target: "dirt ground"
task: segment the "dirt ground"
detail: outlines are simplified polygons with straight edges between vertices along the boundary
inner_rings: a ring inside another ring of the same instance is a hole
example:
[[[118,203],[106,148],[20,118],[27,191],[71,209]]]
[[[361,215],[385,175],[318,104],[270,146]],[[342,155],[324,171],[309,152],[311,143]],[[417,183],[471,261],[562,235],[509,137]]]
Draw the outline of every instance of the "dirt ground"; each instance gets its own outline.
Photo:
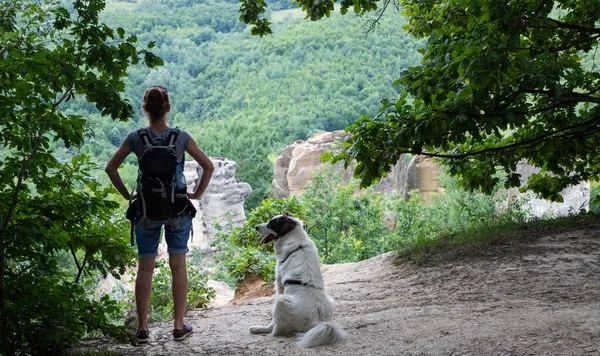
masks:
[[[322,266],[327,291],[336,299],[336,321],[346,329],[349,338],[339,343],[310,349],[297,348],[292,337],[286,338],[249,334],[248,327],[270,323],[274,296],[246,299],[238,293],[235,304],[191,311],[186,318],[195,328],[195,332],[183,342],[172,342],[171,323],[151,324],[151,343],[143,346],[119,345],[103,340],[90,340],[85,343],[86,348],[119,350],[126,355],[600,355],[600,221],[569,229],[557,229],[527,236],[519,242],[496,246],[478,256],[471,256],[424,266],[407,263],[398,264],[394,254],[390,253],[357,263]]]

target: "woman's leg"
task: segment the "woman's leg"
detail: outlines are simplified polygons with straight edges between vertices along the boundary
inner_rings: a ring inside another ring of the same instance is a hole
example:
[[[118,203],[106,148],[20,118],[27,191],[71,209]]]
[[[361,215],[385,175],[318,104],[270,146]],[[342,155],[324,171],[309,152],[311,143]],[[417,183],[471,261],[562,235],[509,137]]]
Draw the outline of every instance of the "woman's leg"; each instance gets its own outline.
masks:
[[[172,291],[174,306],[174,329],[179,330],[183,329],[183,321],[187,302],[188,282],[188,278],[186,268],[186,254],[188,251],[188,243],[192,222],[190,214],[184,214],[183,216],[176,218],[176,223],[165,226],[165,236],[168,248],[167,251],[169,254],[169,263],[172,275]]]
[[[172,292],[174,304],[174,329],[182,329],[186,305],[187,303],[188,281],[186,266],[186,254],[169,254],[169,263],[172,275]]]
[[[135,288],[137,313],[138,313],[138,330],[148,330],[148,316],[150,297],[152,286],[152,279],[154,271],[156,257],[158,253],[158,248],[161,232],[162,224],[158,222],[139,224],[136,218],[135,227],[135,232],[138,251],[138,269]]]
[[[150,297],[152,286],[152,280],[155,264],[155,257],[149,258],[140,258],[138,264],[138,270],[135,287],[136,303],[139,324],[138,326],[138,330],[148,330],[148,316]]]

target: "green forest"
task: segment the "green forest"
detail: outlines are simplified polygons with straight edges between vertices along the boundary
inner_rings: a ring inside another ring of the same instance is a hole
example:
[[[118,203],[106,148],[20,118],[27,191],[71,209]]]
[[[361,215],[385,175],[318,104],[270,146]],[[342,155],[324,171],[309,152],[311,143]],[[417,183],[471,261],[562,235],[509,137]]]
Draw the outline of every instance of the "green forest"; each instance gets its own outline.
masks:
[[[273,0],[248,10],[253,1],[135,0],[57,0],[42,1],[10,0],[0,2],[0,249],[0,354],[59,354],[89,336],[111,337],[122,342],[136,342],[129,328],[123,325],[123,313],[134,308],[133,295],[121,277],[136,267],[136,248],[128,247],[130,226],[124,215],[126,202],[117,195],[103,169],[128,132],[148,124],[140,105],[145,87],[162,84],[170,91],[172,108],[167,118],[169,124],[189,131],[208,156],[225,157],[238,163],[237,180],[249,183],[255,192],[246,199],[246,223],[242,226],[219,226],[211,261],[198,250],[190,251],[188,308],[205,307],[215,292],[207,286],[208,278],[225,281],[233,288],[251,272],[272,280],[275,261],[270,247],[256,246],[260,239],[254,226],[285,210],[307,222],[323,263],[356,262],[395,249],[400,259],[419,263],[450,249],[476,250],[498,241],[498,231],[518,231],[572,223],[577,220],[529,217],[521,199],[506,205],[506,189],[521,185],[515,165],[523,160],[542,169],[527,180],[528,188],[544,197],[560,201],[563,187],[591,180],[590,207],[574,210],[576,219],[597,219],[600,125],[599,4],[589,0],[502,2],[473,0],[447,1],[400,0],[398,8],[389,1],[302,1]],[[340,172],[328,164],[316,172],[301,197],[269,198],[275,160],[286,145],[320,132],[343,129],[353,134],[337,152],[325,158],[335,164],[356,162],[356,178],[342,185]],[[414,191],[408,199],[394,194],[382,194],[368,187],[404,154],[421,154],[439,159],[446,165],[441,179],[446,190],[426,206]],[[170,276],[163,261],[155,271],[150,321],[171,319]],[[137,176],[137,163],[131,154],[120,171],[127,186],[132,187]],[[110,275],[119,282],[108,294],[97,291],[98,282]]]
[[[284,147],[298,139],[305,139],[318,132],[344,129],[361,116],[377,112],[383,98],[394,99],[399,91],[392,84],[403,69],[418,63],[420,55],[417,51],[422,44],[401,29],[405,21],[394,8],[375,30],[367,33],[368,19],[353,15],[337,15],[320,22],[305,21],[299,9],[285,9],[289,4],[274,3],[271,15],[277,19],[272,36],[262,38],[251,36],[245,25],[238,21],[238,1],[143,1],[135,2],[109,1],[101,19],[110,27],[123,27],[141,43],[155,42],[153,52],[164,60],[164,65],[150,69],[139,66],[129,67],[124,94],[137,112],[130,122],[114,122],[108,118],[101,118],[96,109],[81,98],[69,107],[72,112],[86,117],[90,123],[89,145],[84,145],[81,150],[102,164],[108,161],[129,130],[147,125],[146,117],[139,111],[142,92],[149,85],[163,85],[171,92],[172,110],[168,117],[169,124],[187,129],[208,155],[228,158],[238,163],[237,180],[249,183],[255,192],[245,200],[248,209],[256,206],[269,195],[274,161]],[[134,184],[135,172],[133,157],[123,171],[126,184]]]

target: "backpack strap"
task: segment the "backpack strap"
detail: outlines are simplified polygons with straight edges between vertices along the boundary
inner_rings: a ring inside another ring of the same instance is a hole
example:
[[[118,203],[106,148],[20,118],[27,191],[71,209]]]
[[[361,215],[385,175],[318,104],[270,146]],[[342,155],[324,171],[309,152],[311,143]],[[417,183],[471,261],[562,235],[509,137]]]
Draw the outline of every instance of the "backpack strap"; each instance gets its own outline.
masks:
[[[180,130],[180,129],[176,127],[170,131],[167,137],[166,142],[168,143],[168,147],[173,149],[174,151],[175,149],[175,142],[179,134]]]
[[[166,139],[167,144],[169,148],[175,150],[175,142],[181,130],[177,127],[170,131]],[[152,146],[151,142],[150,141],[150,137],[149,132],[147,128],[142,128],[137,131],[137,132],[140,137],[144,142],[145,146],[145,148]]]
[[[151,147],[152,145],[149,138],[149,133],[147,128],[142,128],[137,131],[137,132],[139,136],[144,142],[145,149],[146,148]]]

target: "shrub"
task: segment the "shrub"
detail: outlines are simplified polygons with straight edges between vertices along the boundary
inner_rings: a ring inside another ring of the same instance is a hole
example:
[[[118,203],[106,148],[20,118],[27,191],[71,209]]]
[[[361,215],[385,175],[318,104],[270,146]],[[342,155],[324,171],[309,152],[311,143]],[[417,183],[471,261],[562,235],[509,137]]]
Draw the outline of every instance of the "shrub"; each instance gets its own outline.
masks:
[[[167,260],[161,259],[156,261],[156,265],[152,283],[152,292],[150,298],[150,303],[148,321],[167,321],[172,319],[173,313],[173,303],[171,287],[171,273]],[[187,269],[188,279],[188,292],[186,310],[191,308],[206,307],[210,301],[215,297],[215,292],[214,288],[207,286],[208,276],[197,268],[193,267],[188,263]],[[134,291],[127,291],[128,308],[135,309],[135,300]]]
[[[259,206],[251,210],[245,223],[240,227],[232,228],[230,223],[224,225],[219,223],[217,235],[212,244],[217,250],[213,257],[213,263],[216,267],[214,275],[228,283],[231,287],[235,288],[239,282],[245,279],[248,274],[256,274],[268,281],[272,280],[274,275],[275,261],[272,244],[257,246],[262,237],[255,229],[256,225],[267,222],[274,216],[287,212],[301,219],[305,216],[304,209],[296,197],[291,197],[283,199],[270,199],[262,201]]]
[[[307,212],[306,217],[307,224],[314,227],[310,232],[311,237],[316,243],[320,253],[321,261],[327,263],[354,262],[375,256],[388,250],[386,236],[390,230],[384,224],[385,211],[384,206],[384,196],[371,189],[359,190],[358,180],[352,179],[346,184],[341,184],[341,171],[330,165],[325,165],[318,170],[314,172],[313,180],[308,183],[300,199]]]

